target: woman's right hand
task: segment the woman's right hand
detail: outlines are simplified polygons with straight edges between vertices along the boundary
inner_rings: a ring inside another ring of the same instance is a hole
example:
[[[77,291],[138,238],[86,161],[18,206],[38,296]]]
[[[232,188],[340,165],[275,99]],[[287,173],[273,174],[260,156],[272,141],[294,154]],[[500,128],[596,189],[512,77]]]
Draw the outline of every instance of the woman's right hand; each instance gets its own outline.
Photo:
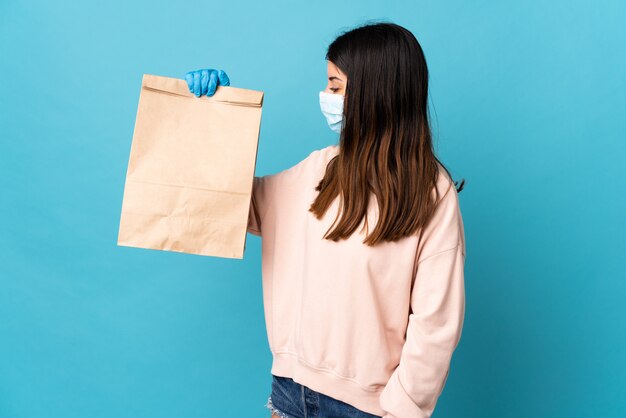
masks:
[[[229,78],[223,70],[211,69],[198,69],[200,70],[190,71],[185,74],[185,79],[188,85],[190,92],[199,97],[204,93],[208,96],[212,96],[217,88],[218,85],[229,86],[230,82]]]

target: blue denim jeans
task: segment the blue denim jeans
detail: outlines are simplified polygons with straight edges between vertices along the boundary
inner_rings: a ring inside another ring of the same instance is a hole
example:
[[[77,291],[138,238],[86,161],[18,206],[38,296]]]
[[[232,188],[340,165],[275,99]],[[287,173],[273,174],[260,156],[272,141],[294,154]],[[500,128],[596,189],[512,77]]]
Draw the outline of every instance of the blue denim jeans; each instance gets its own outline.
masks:
[[[351,405],[318,392],[296,382],[292,379],[287,377],[276,376],[272,374],[272,387],[271,394],[266,405],[274,414],[282,418],[381,418],[380,416],[374,415],[360,410]]]

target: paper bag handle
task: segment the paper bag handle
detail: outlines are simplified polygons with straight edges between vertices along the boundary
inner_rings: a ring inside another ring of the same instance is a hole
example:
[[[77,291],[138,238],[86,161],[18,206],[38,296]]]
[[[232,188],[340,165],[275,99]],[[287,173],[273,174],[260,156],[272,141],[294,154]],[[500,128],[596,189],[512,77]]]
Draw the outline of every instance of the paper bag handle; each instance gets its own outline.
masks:
[[[219,85],[218,86],[213,96],[208,96],[204,95],[199,97],[190,92],[186,80],[149,74],[143,74],[142,87],[151,90],[164,92],[181,96],[193,98],[197,100],[205,100],[217,102],[222,102],[237,105],[256,107],[261,107],[263,102],[264,91],[253,90]]]

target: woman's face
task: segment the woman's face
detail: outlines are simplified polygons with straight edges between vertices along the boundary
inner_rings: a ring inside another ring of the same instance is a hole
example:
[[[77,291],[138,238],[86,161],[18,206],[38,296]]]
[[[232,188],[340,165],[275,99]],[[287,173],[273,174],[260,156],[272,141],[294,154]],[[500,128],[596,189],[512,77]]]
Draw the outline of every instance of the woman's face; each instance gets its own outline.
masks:
[[[345,90],[347,83],[347,77],[335,64],[328,60],[327,70],[328,76],[328,83],[325,90],[328,93],[344,95],[345,97]]]

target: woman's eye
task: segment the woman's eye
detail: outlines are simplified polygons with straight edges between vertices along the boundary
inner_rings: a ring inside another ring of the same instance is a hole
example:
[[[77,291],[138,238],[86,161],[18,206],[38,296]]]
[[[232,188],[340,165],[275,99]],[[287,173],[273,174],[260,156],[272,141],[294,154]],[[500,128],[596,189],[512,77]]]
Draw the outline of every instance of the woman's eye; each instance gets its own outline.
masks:
[[[330,88],[331,91],[335,92],[340,89],[338,88]]]

